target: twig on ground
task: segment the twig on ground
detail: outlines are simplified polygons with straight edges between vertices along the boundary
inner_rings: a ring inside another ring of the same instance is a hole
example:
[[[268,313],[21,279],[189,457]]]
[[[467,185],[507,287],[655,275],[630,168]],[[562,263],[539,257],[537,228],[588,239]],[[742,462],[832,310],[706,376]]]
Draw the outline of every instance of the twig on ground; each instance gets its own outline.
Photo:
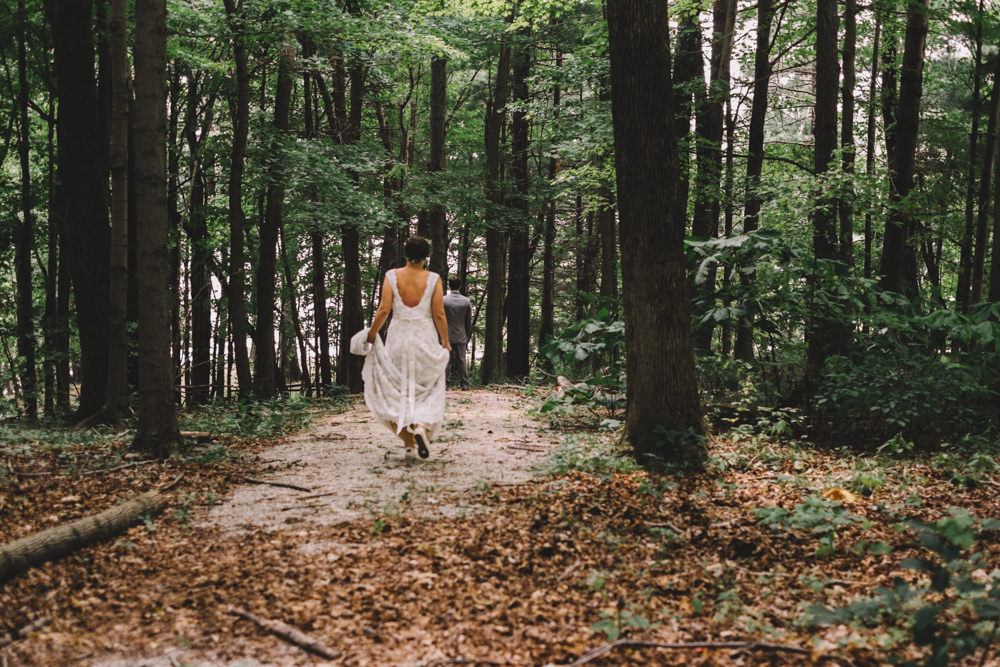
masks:
[[[224,613],[250,621],[281,639],[315,655],[329,659],[335,659],[341,656],[341,652],[330,647],[295,628],[281,621],[267,619],[240,608],[232,608]]]
[[[83,471],[80,475],[87,475],[105,473],[149,464],[159,462],[159,459],[146,459],[148,460],[134,461],[109,468],[105,468]]]
[[[0,638],[0,649],[20,639],[25,639],[29,634],[42,628],[45,624],[49,622],[49,617],[45,616],[36,619],[28,623],[19,629],[12,635],[10,633],[6,634]]]
[[[567,663],[566,667],[576,667],[586,664],[619,648],[655,648],[671,650],[700,649],[730,649],[735,650],[785,652],[800,655],[812,656],[813,654],[809,649],[793,646],[780,645],[754,641],[714,642],[661,642],[641,641],[622,639],[595,648],[588,651],[575,661],[571,663]],[[819,661],[834,661],[846,665],[854,665],[850,660],[834,656],[819,655],[814,657]]]
[[[307,500],[326,497],[330,496],[337,495],[338,492],[327,492],[323,493],[315,494],[299,497],[298,500]]]
[[[246,476],[242,479],[249,483],[273,486],[276,487],[288,488],[306,492],[310,492],[311,488],[301,486],[287,483],[260,479]]]

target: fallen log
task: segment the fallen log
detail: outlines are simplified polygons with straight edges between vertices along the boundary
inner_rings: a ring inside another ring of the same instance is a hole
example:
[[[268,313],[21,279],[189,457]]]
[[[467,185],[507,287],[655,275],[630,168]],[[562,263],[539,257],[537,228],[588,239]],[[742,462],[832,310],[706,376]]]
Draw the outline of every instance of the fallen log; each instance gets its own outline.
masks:
[[[329,659],[335,659],[341,656],[341,652],[328,646],[293,627],[281,621],[264,618],[240,608],[231,608],[226,613],[252,622],[261,628],[290,643],[312,654]]]
[[[119,534],[138,522],[145,515],[153,515],[162,510],[166,503],[163,493],[177,485],[182,478],[178,477],[169,485],[159,490],[145,493],[133,499],[112,507],[100,513],[30,535],[0,547],[0,583],[4,583],[31,567],[60,557]]]

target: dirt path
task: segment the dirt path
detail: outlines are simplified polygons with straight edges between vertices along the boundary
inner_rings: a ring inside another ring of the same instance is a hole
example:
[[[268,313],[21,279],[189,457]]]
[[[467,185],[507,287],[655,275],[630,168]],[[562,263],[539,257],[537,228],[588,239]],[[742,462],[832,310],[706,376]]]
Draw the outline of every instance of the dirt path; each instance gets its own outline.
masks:
[[[376,520],[379,516],[409,513],[431,516],[455,516],[474,511],[469,492],[495,485],[517,483],[531,478],[530,468],[543,459],[555,442],[552,434],[526,416],[526,400],[511,392],[484,389],[448,392],[444,422],[430,447],[431,455],[426,461],[406,452],[397,437],[373,420],[362,400],[355,400],[347,411],[321,419],[310,428],[264,454],[268,474],[263,479],[308,488],[309,492],[252,483],[240,487],[202,520],[200,524],[237,532],[278,529],[306,522],[330,525],[366,517]]]

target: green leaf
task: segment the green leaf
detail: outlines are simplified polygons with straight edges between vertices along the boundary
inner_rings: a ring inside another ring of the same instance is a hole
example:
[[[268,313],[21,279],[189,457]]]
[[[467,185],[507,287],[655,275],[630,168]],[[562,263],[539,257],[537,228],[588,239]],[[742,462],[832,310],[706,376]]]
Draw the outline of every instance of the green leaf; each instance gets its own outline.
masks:
[[[941,605],[937,604],[933,604],[922,608],[914,614],[914,619],[912,628],[915,642],[919,645],[926,645],[931,643],[934,638],[934,626],[938,616],[942,610]]]

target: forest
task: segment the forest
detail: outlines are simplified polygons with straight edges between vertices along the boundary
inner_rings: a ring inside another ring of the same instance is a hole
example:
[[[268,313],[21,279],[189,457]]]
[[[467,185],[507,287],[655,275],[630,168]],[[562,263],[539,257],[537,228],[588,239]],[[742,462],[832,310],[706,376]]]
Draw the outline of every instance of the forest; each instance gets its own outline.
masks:
[[[817,569],[779,621],[725,607],[744,580],[698,592],[630,579],[614,594],[601,546],[569,558],[547,582],[558,588],[576,563],[597,563],[580,590],[607,603],[586,629],[537,649],[522,635],[504,658],[500,634],[439,664],[564,664],[675,664],[729,664],[714,651],[732,650],[781,664],[798,659],[785,638],[816,659],[852,664],[997,664],[1000,574],[994,570],[1000,474],[1000,6],[980,0],[252,0],[6,0],[0,12],[0,510],[0,583],[23,570],[7,547],[49,525],[75,519],[159,485],[155,503],[133,508],[129,526],[181,501],[170,531],[247,480],[258,484],[267,445],[358,406],[364,359],[350,354],[348,340],[373,320],[385,271],[404,264],[403,243],[414,233],[430,240],[429,270],[458,279],[474,310],[469,356],[474,398],[448,397],[461,412],[505,395],[564,440],[548,464],[565,517],[602,503],[636,558],[670,562],[682,547],[718,546],[723,570],[743,558],[782,562],[779,548],[753,546],[783,536]],[[0,652],[39,631],[47,584],[36,569],[0,589]],[[635,600],[661,586],[708,632],[671,633]],[[536,488],[494,482],[480,500],[537,512]],[[34,665],[68,657],[71,649],[55,641],[10,655]],[[344,532],[340,539],[378,540],[396,516],[378,516]],[[285,599],[284,617],[333,638],[332,630]],[[409,519],[394,530],[422,541],[435,529]],[[827,598],[815,580],[848,587],[854,577],[868,584]],[[386,664],[417,664],[412,650],[391,654]],[[774,474],[773,489],[754,486],[762,465]],[[608,640],[604,653],[581,650],[596,634]],[[852,629],[819,641],[816,626]],[[872,588],[877,602],[850,597]]]

